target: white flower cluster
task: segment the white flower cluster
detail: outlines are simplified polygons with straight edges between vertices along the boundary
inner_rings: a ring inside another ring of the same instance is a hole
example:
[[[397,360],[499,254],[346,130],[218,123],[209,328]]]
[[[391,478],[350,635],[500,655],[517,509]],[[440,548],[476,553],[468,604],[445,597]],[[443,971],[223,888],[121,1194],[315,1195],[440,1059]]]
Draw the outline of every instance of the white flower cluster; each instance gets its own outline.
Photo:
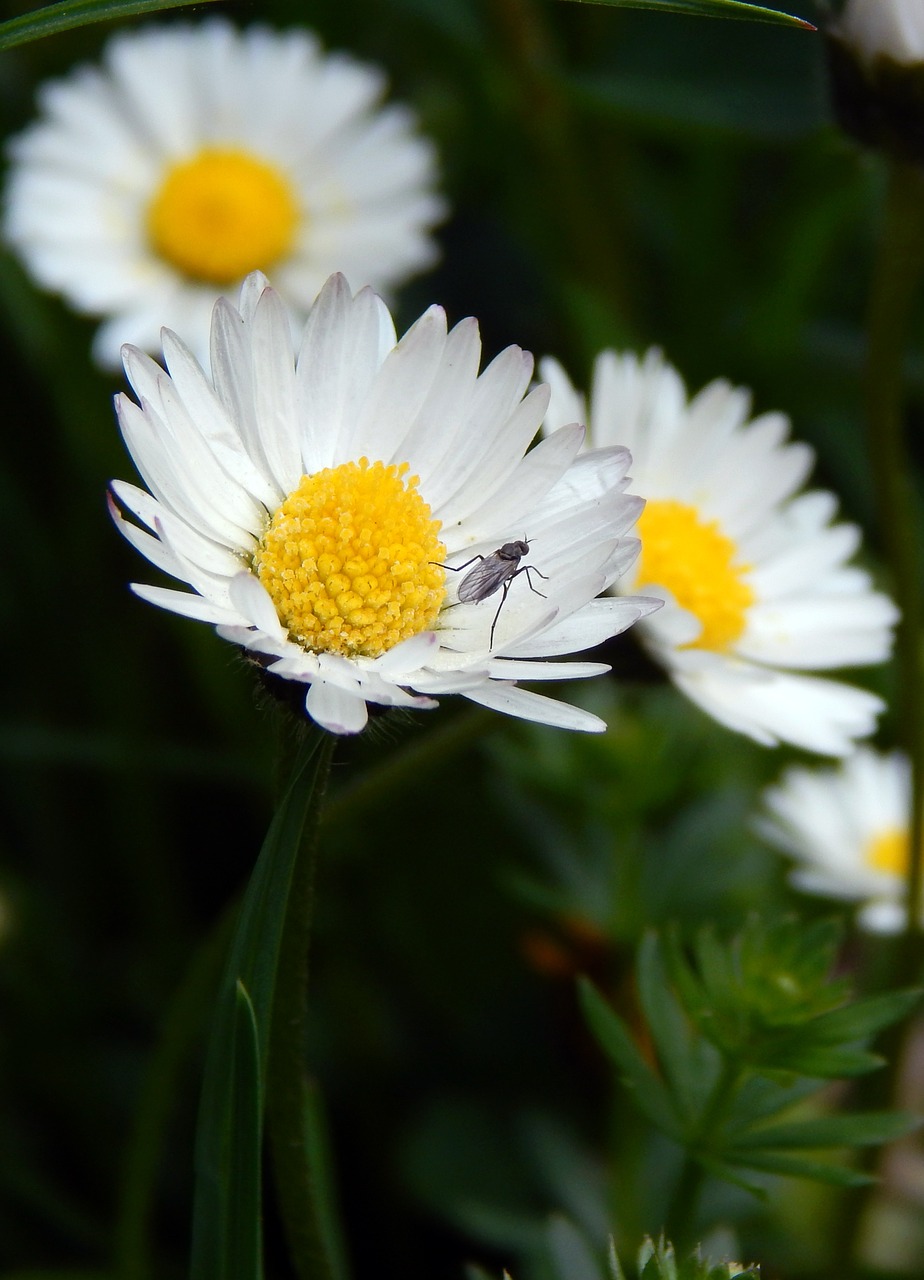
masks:
[[[851,560],[860,540],[856,527],[836,521],[832,494],[800,491],[812,461],[778,413],[750,420],[747,393],[717,381],[689,400],[680,377],[660,356],[600,355],[587,404],[555,361],[542,365],[549,388],[529,389],[532,358],[511,347],[482,370],[476,321],[450,327],[433,307],[399,340],[378,288],[392,287],[433,260],[432,227],[442,214],[432,150],[405,109],[378,105],[385,85],[378,70],[323,52],[308,32],[237,31],[221,19],[117,35],[101,61],[43,88],[41,118],[13,142],[4,232],[40,284],[60,290],[80,310],[105,317],[94,344],[98,360],[111,365],[120,351],[136,398],[118,397],[120,427],[146,489],[115,481],[111,511],[123,534],[155,565],[193,591],[136,585],[143,598],[213,625],[271,675],[305,685],[307,713],[332,732],[358,732],[371,705],[425,707],[446,691],[531,719],[581,729],[603,728],[592,714],[519,688],[521,680],[560,680],[604,672],[601,662],[560,662],[560,656],[593,648],[643,617],[642,640],[679,689],[718,721],[765,744],[784,742],[839,756],[874,729],[880,699],[815,673],[883,661],[890,652],[896,610]],[[907,5],[858,3],[843,17],[847,27],[912,41],[920,24]],[[334,270],[367,287],[354,294]],[[162,347],[167,371],[147,358]]]

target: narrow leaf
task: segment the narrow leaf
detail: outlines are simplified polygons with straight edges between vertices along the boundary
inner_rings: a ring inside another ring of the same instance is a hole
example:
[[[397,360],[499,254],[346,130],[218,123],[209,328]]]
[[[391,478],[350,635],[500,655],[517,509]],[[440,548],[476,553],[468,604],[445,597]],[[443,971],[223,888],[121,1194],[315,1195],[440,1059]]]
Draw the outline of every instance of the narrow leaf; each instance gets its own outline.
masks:
[[[858,1187],[870,1185],[876,1181],[875,1177],[851,1168],[794,1155],[785,1155],[772,1151],[752,1150],[744,1157],[734,1159],[734,1163],[749,1168],[789,1176],[799,1177],[843,1187]]]
[[[867,1073],[884,1065],[884,1059],[879,1055],[866,1050],[847,1047],[841,1048],[820,1046],[810,1043],[804,1045],[774,1046],[771,1054],[766,1055],[763,1060],[766,1066],[776,1070],[783,1070],[820,1079],[850,1078]]]
[[[733,1101],[723,1127],[724,1134],[733,1139],[737,1133],[749,1133],[761,1121],[794,1106],[819,1089],[818,1079],[801,1079],[792,1084],[781,1084],[778,1080],[761,1076],[754,1076],[746,1081]]]
[[[763,1200],[767,1198],[767,1188],[761,1183],[741,1172],[740,1168],[734,1167],[725,1160],[706,1154],[696,1153],[696,1159],[706,1171],[716,1178],[741,1188],[758,1198]]]
[[[751,1148],[780,1148],[817,1149],[844,1146],[876,1145],[896,1139],[920,1127],[922,1120],[909,1112],[884,1111],[821,1117],[765,1127],[738,1138],[734,1145],[740,1150]]]
[[[9,48],[75,28],[103,21],[187,6],[193,3],[208,3],[212,0],[61,0],[63,1],[0,23],[0,50]]]
[[[225,1274],[229,1280],[251,1280],[262,1275],[261,1158],[262,1123],[261,1072],[259,1059],[257,1022],[252,1001],[243,982],[237,981],[232,1053],[233,1052],[232,1108],[224,1120],[231,1131],[227,1136],[229,1156],[231,1205],[230,1226],[227,1243],[227,1264]]]
[[[590,3],[607,6],[668,12],[707,17],[747,20],[790,26],[812,31],[817,29],[813,24],[801,18],[764,6],[747,3],[743,0],[571,0],[577,3]]]
[[[234,1219],[238,1199],[248,1191],[238,1184],[243,1171],[237,1154],[235,1053],[240,1041],[239,984],[243,982],[253,1011],[257,1051],[260,1136],[262,1140],[262,1113],[270,1021],[287,902],[307,816],[317,817],[318,784],[325,779],[333,741],[327,734],[307,731],[294,765],[292,780],[275,814],[243,900],[239,920],[217,999],[205,1070],[196,1137],[196,1178],[193,1214],[192,1280],[229,1280],[240,1275],[229,1253],[236,1229]],[[259,1275],[251,1270],[247,1280]]]
[[[807,1030],[812,1041],[830,1045],[850,1043],[872,1035],[906,1016],[920,1001],[922,993],[920,989],[910,989],[859,1000],[821,1015],[811,1022]]]
[[[670,988],[658,939],[654,933],[648,932],[639,948],[637,978],[641,1005],[658,1054],[659,1060],[687,1124],[699,1116],[713,1087],[719,1066],[714,1050],[706,1057],[706,1044],[696,1040]]]
[[[615,1064],[626,1087],[631,1090],[639,1108],[654,1124],[676,1140],[680,1142],[683,1127],[664,1086],[643,1059],[632,1037],[623,1022],[586,978],[580,978],[579,983],[580,1002],[588,1025],[603,1049]]]

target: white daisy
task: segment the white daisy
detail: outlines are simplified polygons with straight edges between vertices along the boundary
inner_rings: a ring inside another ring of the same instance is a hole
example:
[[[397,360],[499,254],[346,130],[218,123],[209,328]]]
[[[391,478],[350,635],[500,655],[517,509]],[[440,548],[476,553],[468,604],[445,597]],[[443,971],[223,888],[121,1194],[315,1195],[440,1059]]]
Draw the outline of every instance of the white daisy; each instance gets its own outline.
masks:
[[[784,772],[779,784],[766,790],[763,797],[764,812],[756,823],[765,839],[799,861],[791,876],[793,884],[810,893],[864,903],[857,916],[862,927],[875,932],[897,932],[905,924],[911,790],[910,768],[907,759],[898,752],[883,756],[868,748],[860,748],[837,767],[815,770],[795,766]]]
[[[179,330],[204,362],[214,297],[223,292],[236,299],[242,279],[253,269],[272,270],[276,286],[300,322],[328,275],[338,269],[386,290],[433,262],[434,248],[428,232],[444,209],[434,192],[434,148],[416,133],[414,117],[405,107],[377,107],[386,85],[381,71],[341,55],[324,55],[315,37],[306,31],[275,32],[257,26],[242,33],[223,20],[211,19],[197,26],[153,27],[115,36],[106,46],[101,67],[83,66],[40,89],[41,118],[13,140],[4,233],[39,283],[60,292],[81,312],[108,317],[97,332],[93,351],[100,364],[117,368],[123,341],[157,353],[163,323]]]
[[[776,412],[748,421],[750,399],[747,391],[716,380],[689,401],[682,380],[657,350],[641,358],[607,351],[595,363],[589,411],[556,361],[543,361],[540,374],[553,386],[547,429],[569,420],[586,421],[593,445],[625,444],[632,452],[634,484],[648,502],[638,526],[644,548],[635,572],[620,582],[618,590],[641,589],[664,599],[667,605],[640,630],[649,651],[686,695],[718,721],[769,746],[784,741],[826,754],[847,754],[855,739],[871,733],[883,703],[867,691],[801,672],[882,662],[889,656],[897,612],[890,599],[874,591],[867,573],[847,563],[861,541],[857,527],[835,521],[834,495],[813,490],[794,497],[810,469],[813,455],[806,445],[787,443],[789,420]]]
[[[124,439],[150,492],[114,481],[112,512],[122,532],[152,563],[192,587],[195,594],[135,583],[140,597],[186,616],[209,622],[276,676],[305,683],[307,714],[333,733],[357,733],[367,722],[367,703],[430,709],[433,695],[457,692],[482,705],[547,724],[598,732],[605,724],[588,712],[517,687],[518,680],[558,680],[593,676],[609,669],[597,662],[558,662],[556,656],[593,647],[659,606],[657,600],[597,597],[631,566],[638,553],[638,539],[627,537],[644,503],[625,493],[630,455],[621,447],[581,454],[583,427],[567,425],[527,453],[548,404],[548,388],[528,390],[533,358],[515,346],[504,350],[481,374],[478,322],[466,319],[448,332],[444,311],[431,307],[398,342],[388,308],[368,287],[353,297],[342,275],[330,278],[310,314],[296,361],[282,302],[258,272],[244,283],[239,314],[224,298],[217,303],[212,328],[211,383],[175,334],[164,330],[165,371],[132,346],[124,351],[125,369],[139,402],[119,395],[116,406]],[[509,592],[459,603],[466,562],[528,537],[535,573],[508,580]],[[129,511],[144,528],[122,518]]]

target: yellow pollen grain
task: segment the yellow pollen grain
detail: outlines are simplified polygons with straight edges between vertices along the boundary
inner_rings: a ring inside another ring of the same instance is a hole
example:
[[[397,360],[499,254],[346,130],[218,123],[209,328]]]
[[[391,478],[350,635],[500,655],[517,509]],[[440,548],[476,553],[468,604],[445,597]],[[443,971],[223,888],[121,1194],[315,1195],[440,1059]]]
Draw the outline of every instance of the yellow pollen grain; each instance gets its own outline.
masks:
[[[148,209],[147,226],[150,242],[156,253],[190,278],[217,284],[230,284],[255,269],[268,270],[291,250],[300,219],[297,201],[287,178],[272,165],[239,149],[207,148],[170,168]]]
[[[865,851],[865,859],[869,867],[876,871],[902,877],[907,874],[910,856],[910,844],[907,829],[893,828],[885,831],[870,840]]]
[[[439,539],[440,525],[417,490],[418,476],[408,476],[408,463],[386,465],[363,458],[306,476],[273,515],[254,558],[254,569],[273,601],[280,619],[292,640],[310,651],[375,658],[404,640],[435,625],[445,594],[445,571],[438,562],[445,560],[447,550]]]
[[[638,575],[638,582],[661,585],[672,593],[679,605],[696,616],[702,625],[702,634],[690,646],[718,652],[726,650],[739,639],[745,628],[747,613],[756,596],[746,580],[750,567],[736,562],[737,549],[734,542],[721,532],[717,521],[705,521],[694,507],[672,500],[648,501],[638,524],[642,547]]]

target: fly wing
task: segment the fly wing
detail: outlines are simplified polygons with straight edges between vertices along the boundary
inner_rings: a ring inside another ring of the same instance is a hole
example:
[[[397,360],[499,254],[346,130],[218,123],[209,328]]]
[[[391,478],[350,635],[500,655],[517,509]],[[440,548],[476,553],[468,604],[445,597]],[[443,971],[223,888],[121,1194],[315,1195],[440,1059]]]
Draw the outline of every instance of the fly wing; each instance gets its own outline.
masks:
[[[477,602],[491,596],[515,570],[515,562],[501,558],[495,554],[487,557],[464,577],[459,587],[458,600],[464,603]]]

